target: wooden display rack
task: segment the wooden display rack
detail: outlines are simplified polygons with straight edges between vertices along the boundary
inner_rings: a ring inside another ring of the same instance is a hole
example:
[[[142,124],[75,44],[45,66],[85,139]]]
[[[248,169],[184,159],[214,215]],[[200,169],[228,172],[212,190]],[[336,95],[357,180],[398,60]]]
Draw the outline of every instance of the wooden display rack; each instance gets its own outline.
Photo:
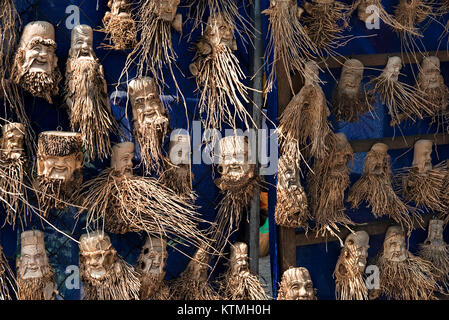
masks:
[[[337,237],[315,237],[315,232],[310,232],[307,236],[302,232],[296,232],[295,228],[278,227],[278,249],[280,272],[281,274],[290,267],[296,267],[296,247],[339,240]],[[374,143],[381,142],[387,144],[390,150],[408,148],[412,148],[416,140],[423,139],[432,139],[436,145],[449,144],[449,136],[442,134],[427,134],[419,135],[390,138],[381,138],[349,141],[353,149],[354,153],[359,152],[368,152]],[[398,56],[402,57],[402,64],[408,64],[415,63],[417,57],[421,61],[423,56],[437,56],[441,62],[449,61],[449,53],[446,51],[430,51],[428,52],[420,53],[415,57],[404,55],[397,53],[361,55],[356,55],[345,57],[346,59],[353,58],[361,61],[365,67],[384,66],[390,56]],[[282,63],[278,62],[276,66],[278,90],[278,115],[280,115],[293,97]],[[395,224],[394,220],[387,219],[358,224],[351,228],[355,231],[364,230],[370,235],[384,234],[389,226]],[[330,58],[326,61],[328,69],[340,68],[345,60],[341,57],[336,58]],[[293,88],[295,93],[299,92],[304,82],[299,75],[292,76]],[[342,240],[349,234],[349,230],[344,229],[338,235]],[[425,215],[421,216],[424,221],[425,226],[433,215]],[[413,224],[418,227],[417,220]],[[323,63],[319,64],[323,67]]]

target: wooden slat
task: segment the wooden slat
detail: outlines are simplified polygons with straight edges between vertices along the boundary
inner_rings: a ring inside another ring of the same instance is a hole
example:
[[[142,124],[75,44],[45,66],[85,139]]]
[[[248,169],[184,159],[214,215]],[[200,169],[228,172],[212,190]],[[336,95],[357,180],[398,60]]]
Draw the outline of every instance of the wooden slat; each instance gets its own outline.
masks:
[[[340,68],[343,64],[346,59],[357,59],[361,61],[365,67],[384,66],[387,62],[389,57],[394,56],[398,56],[402,58],[402,64],[412,64],[416,63],[416,59],[421,63],[423,56],[437,56],[441,62],[449,61],[449,52],[445,51],[437,51],[417,52],[415,57],[411,55],[405,54],[401,54],[400,52],[394,53],[370,54],[353,55],[349,56],[339,57],[330,57],[326,59],[326,63],[321,62],[319,63],[320,67],[324,68],[326,64],[329,69]]]
[[[366,231],[370,236],[375,235],[384,234],[389,226],[396,225],[398,224],[392,219],[388,219],[384,220],[380,220],[364,223],[359,224],[351,227],[352,231]],[[327,242],[338,241],[338,238],[336,236],[322,237],[321,236],[315,237],[315,233],[310,233],[306,236],[304,232],[300,232],[296,234],[296,246],[302,246],[322,243]],[[346,229],[341,231],[337,234],[343,241],[350,232],[350,231]],[[427,226],[429,221],[434,215],[427,215],[421,216],[424,221],[421,226]],[[419,229],[420,224],[416,221],[414,221],[414,227]]]
[[[349,141],[351,145],[354,152],[368,152],[371,148],[373,144],[378,143],[384,143],[388,146],[390,150],[412,148],[414,144],[417,140],[423,139],[432,140],[436,145],[440,145],[449,144],[449,135],[445,134],[423,134],[421,135],[399,136],[392,138],[391,137],[370,139],[357,140],[353,140]]]

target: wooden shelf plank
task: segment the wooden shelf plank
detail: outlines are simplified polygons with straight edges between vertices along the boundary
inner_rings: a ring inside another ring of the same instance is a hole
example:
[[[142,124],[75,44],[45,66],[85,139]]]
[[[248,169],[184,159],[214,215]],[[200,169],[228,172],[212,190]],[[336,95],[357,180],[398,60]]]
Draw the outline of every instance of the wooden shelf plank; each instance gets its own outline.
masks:
[[[423,56],[437,56],[441,62],[445,62],[449,61],[449,53],[445,50],[441,50],[439,51],[416,52],[416,57],[406,54],[401,54],[400,52],[394,53],[368,54],[355,55],[340,57],[330,57],[325,60],[328,68],[331,69],[336,68],[340,68],[343,64],[346,59],[357,59],[361,61],[365,67],[384,66],[387,62],[389,57],[394,56],[398,56],[402,58],[402,64],[412,64],[416,63],[416,59],[421,63]],[[325,67],[325,63],[320,61],[319,65],[323,68]]]
[[[368,152],[371,148],[373,144],[378,143],[384,143],[389,146],[389,150],[412,148],[417,140],[423,139],[432,140],[437,145],[442,145],[449,144],[449,135],[445,134],[420,134],[422,135],[401,136],[369,139],[357,140],[350,140],[349,142],[354,152]]]
[[[356,231],[360,231],[365,230],[370,236],[375,235],[384,234],[389,226],[396,225],[398,224],[392,219],[387,219],[383,220],[378,220],[370,222],[359,224],[351,227],[352,230]],[[306,236],[304,232],[297,232],[296,235],[296,246],[302,246],[322,243],[329,242],[338,241],[338,238],[335,236],[324,237],[320,236],[316,237],[314,233],[310,233]],[[434,217],[431,213],[426,215],[421,215],[423,221],[423,226],[427,226],[430,219]],[[350,232],[350,231],[346,229],[339,231],[338,235],[343,241]],[[419,223],[415,219],[414,224],[414,228],[418,228],[420,227]]]

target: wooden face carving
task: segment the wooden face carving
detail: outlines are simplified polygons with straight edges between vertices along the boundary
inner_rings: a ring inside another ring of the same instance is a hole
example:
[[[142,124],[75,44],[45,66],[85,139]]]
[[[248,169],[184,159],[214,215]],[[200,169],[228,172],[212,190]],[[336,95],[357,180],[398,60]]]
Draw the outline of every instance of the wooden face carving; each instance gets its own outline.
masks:
[[[244,273],[249,272],[248,267],[248,248],[246,244],[244,243],[235,243],[231,248],[231,253],[230,257],[231,269],[232,274],[236,275]]]
[[[428,232],[428,236],[425,242],[425,245],[429,245],[433,247],[438,247],[445,246],[445,243],[443,238],[444,222],[445,221],[439,220],[430,220],[429,225]]]
[[[353,96],[357,94],[360,89],[362,79],[363,75],[363,65],[359,64],[360,63],[353,61],[349,60],[343,65],[342,71],[338,85],[339,90],[342,90],[346,95]]]
[[[7,159],[19,159],[23,154],[24,149],[23,148],[24,132],[24,128],[22,124],[18,123],[13,123],[5,125],[2,129],[3,133],[2,140],[2,152]]]
[[[285,291],[285,300],[313,300],[315,297],[315,292],[311,278],[309,272],[304,268],[292,268],[285,271],[283,276],[282,285]]]
[[[441,82],[440,63],[439,59],[436,57],[425,57],[423,60],[422,65],[419,76],[422,85],[424,89],[434,89],[440,87]]]
[[[143,247],[137,263],[137,270],[144,274],[155,275],[160,275],[162,278],[165,274],[165,261],[167,256],[165,240],[153,237],[149,237]]]
[[[37,21],[29,23],[25,26],[20,43],[19,50],[24,51],[24,59],[21,68],[23,73],[30,72],[52,74],[57,65],[57,58],[55,54],[56,44],[54,34],[54,28],[50,23],[41,21]]]
[[[396,227],[390,227],[387,231],[383,249],[385,250],[383,254],[385,258],[391,261],[396,262],[401,262],[407,260],[407,251],[405,242],[405,238],[403,232]]]
[[[17,262],[18,269],[17,271],[19,276],[23,279],[41,278],[48,273],[50,269],[49,262],[46,252],[43,233],[40,231],[24,231],[21,236],[22,240],[21,249],[21,255]]]
[[[400,71],[402,67],[402,62],[400,57],[395,56],[389,58],[387,64],[384,69],[383,72],[387,77],[394,81],[398,81],[398,77],[400,73]]]
[[[429,140],[419,140],[415,143],[414,148],[414,157],[412,166],[418,168],[419,173],[424,173],[432,169],[431,156],[433,143]]]
[[[190,163],[191,150],[190,147],[190,136],[187,134],[176,134],[172,133],[170,140],[169,151],[170,160],[173,164],[178,165],[189,165]]]
[[[359,272],[364,272],[366,264],[368,255],[369,243],[369,235],[364,231],[359,231],[354,234],[349,234],[345,241],[345,246],[352,254],[351,256],[356,260],[352,262],[359,268]]]
[[[41,174],[47,178],[54,179],[58,179],[66,181],[72,180],[73,175],[74,171],[82,166],[79,160],[76,155],[70,155],[66,156],[44,156],[44,159],[40,162],[42,170]]]
[[[129,83],[130,96],[131,100],[133,116],[133,121],[136,128],[155,125],[158,126],[163,126],[168,124],[168,119],[166,111],[161,101],[154,81],[150,78],[143,78],[134,80]]]
[[[127,175],[132,175],[133,165],[132,160],[134,156],[134,144],[130,142],[124,142],[113,146],[112,150],[111,161],[111,167],[115,170],[123,173]]]
[[[90,59],[94,59],[95,55],[93,49],[93,32],[91,27],[86,25],[78,25],[72,30],[71,47],[71,58]]]
[[[249,163],[248,143],[246,141],[243,136],[232,136],[223,138],[219,141],[220,149],[220,161],[218,169],[220,174],[227,180],[238,182],[254,175],[253,168]]]
[[[87,276],[97,280],[103,280],[108,274],[112,267],[116,257],[116,252],[112,245],[108,236],[95,232],[89,235],[85,234],[80,237],[80,262],[85,270]]]
[[[234,50],[238,49],[236,47],[234,35],[234,27],[225,21],[221,15],[217,15],[214,17],[210,17],[208,21],[204,36],[204,38],[213,48],[217,47],[221,45],[227,45],[230,49]]]

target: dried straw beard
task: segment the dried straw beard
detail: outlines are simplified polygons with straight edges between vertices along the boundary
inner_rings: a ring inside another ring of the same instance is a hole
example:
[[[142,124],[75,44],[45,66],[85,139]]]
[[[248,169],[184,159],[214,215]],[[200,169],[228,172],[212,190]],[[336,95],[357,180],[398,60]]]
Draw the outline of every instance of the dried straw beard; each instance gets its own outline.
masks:
[[[137,176],[127,176],[110,168],[103,170],[97,177],[84,183],[79,198],[84,208],[89,208],[87,215],[87,224],[97,224],[96,228],[101,227],[101,220],[103,220],[105,229],[112,233],[123,233],[133,231],[137,232],[144,231],[150,234],[161,235],[174,234],[186,243],[199,247],[203,245],[209,246],[209,239],[198,229],[197,224],[203,222],[195,210],[195,206],[177,195],[171,190],[165,187],[156,180],[152,178]]]
[[[7,0],[2,2],[2,6],[0,8],[0,15],[2,18],[0,21],[0,79],[6,79],[9,69],[9,61],[11,56],[13,56],[13,48],[15,44],[16,40],[16,31],[15,27],[16,25],[17,13],[14,4],[13,0]],[[0,97],[4,94],[0,93]],[[5,91],[1,89],[0,90]]]
[[[168,300],[170,295],[168,291],[168,287],[164,279],[164,274],[157,274],[145,273],[139,272],[140,290],[140,300]]]
[[[302,186],[298,186],[300,187],[293,191],[289,191],[285,189],[277,189],[277,198],[275,212],[275,220],[277,225],[286,227],[295,228],[300,228],[308,229],[308,225],[307,220],[312,218],[308,208],[307,197]]]
[[[127,18],[125,17],[112,14],[108,14],[103,21],[104,27],[104,31],[106,35],[105,39],[113,45],[104,45],[104,47],[115,50],[122,50],[131,49],[135,47],[137,43],[137,36],[136,23],[131,17]]]
[[[70,118],[70,123],[72,130],[77,130],[81,132],[84,146],[90,159],[94,159],[98,157],[101,160],[107,157],[111,152],[111,145],[109,137],[109,133],[115,131],[114,120],[111,112],[106,89],[106,83],[102,69],[98,59],[81,59],[71,54],[67,61],[67,70],[71,70],[71,72],[66,72],[65,93],[66,102],[70,98],[71,104],[69,112]]]
[[[304,62],[315,59],[314,55],[318,55],[318,49],[315,44],[310,38],[297,16],[298,7],[294,5],[287,7],[277,5],[261,12],[269,16],[269,27],[270,37],[267,49],[265,54],[267,58],[273,54],[273,61],[281,63],[284,68],[290,87],[292,88],[291,72],[301,74],[304,79],[308,76],[304,69]],[[275,81],[275,62],[268,77],[268,81],[267,86],[270,91]]]
[[[413,30],[419,33],[417,24],[419,24],[425,20],[428,15],[432,13],[432,6],[427,4],[420,0],[411,0],[409,4],[409,0],[404,1],[400,1],[395,10],[395,17],[398,23],[406,28],[406,30],[395,30],[402,35],[408,30]]]
[[[400,190],[406,202],[413,201],[416,205],[416,206],[424,208],[429,211],[436,211],[443,212],[448,209],[441,196],[441,192],[447,171],[443,165],[437,165],[423,174],[420,174],[418,168],[412,168],[402,176],[403,181]]]
[[[323,160],[316,159],[313,168],[313,172],[310,172],[307,177],[309,203],[311,210],[315,215],[316,225],[316,234],[326,235],[327,233],[334,234],[340,230],[339,224],[347,228],[354,223],[345,214],[344,198],[345,190],[350,186],[349,169],[347,165],[340,167],[333,167],[332,160],[327,159]],[[343,150],[336,150],[330,155],[330,159],[336,159],[336,152],[341,152],[347,156],[349,161],[352,156],[352,150],[347,149]]]
[[[65,181],[61,179],[54,179],[43,176],[38,176],[35,181],[36,189],[36,194],[40,210],[44,213],[44,217],[46,217],[50,209],[55,208],[59,210],[65,210],[73,201],[77,197],[77,193],[82,182],[83,177],[81,169],[76,169],[73,174],[73,178],[69,181]]]
[[[142,162],[144,166],[146,173],[150,173],[153,169],[158,174],[162,168],[163,152],[162,144],[169,131],[169,127],[168,118],[165,118],[162,123],[156,123],[134,126],[134,136],[139,146],[139,150]]]
[[[336,288],[336,296],[338,300],[368,300],[368,290],[366,286],[363,272],[360,271],[357,261],[357,259],[353,252],[356,250],[355,246],[349,247],[345,246],[342,250],[338,259],[334,273]]]
[[[26,207],[27,197],[26,188],[24,184],[24,173],[25,175],[24,167],[26,163],[26,157],[22,156],[18,159],[7,159],[0,161],[0,198],[3,202],[3,206],[6,212],[6,222],[14,227],[18,216],[19,220],[26,223],[27,219],[27,212]]]
[[[192,188],[193,174],[191,171],[190,165],[186,165],[182,164],[178,166],[168,163],[169,168],[164,171],[160,179],[164,185],[168,188],[172,190],[178,195],[186,199],[194,200],[195,196]]]
[[[106,275],[101,279],[92,278],[86,269],[83,263],[80,263],[80,278],[83,283],[83,300],[139,300],[139,296],[140,284],[137,271],[135,271],[133,267],[117,255],[115,261],[107,271]]]
[[[45,300],[45,294],[44,296],[45,287],[49,284],[55,285],[55,274],[52,268],[50,266],[46,273],[42,277],[26,279],[23,279],[19,273],[17,278],[18,292],[18,300]]]
[[[334,93],[332,107],[333,105],[333,111],[338,121],[340,122],[344,121],[349,122],[358,122],[360,115],[370,112],[374,109],[370,102],[372,98],[367,96],[366,92],[362,90],[362,86],[361,86],[356,94],[350,94],[346,93],[343,89],[338,88]]]
[[[379,76],[371,80],[368,85],[372,84],[373,88],[368,93],[373,96],[377,93],[379,93],[382,104],[386,105],[389,113],[392,119],[390,125],[392,126],[397,125],[406,118],[408,118],[414,121],[416,117],[423,119],[422,114],[430,114],[431,110],[428,108],[429,102],[426,102],[414,87],[402,82],[393,80],[387,73],[382,72]]]
[[[139,26],[141,34],[140,49],[140,59],[139,64],[142,63],[141,69],[145,63],[147,69],[151,70],[158,79],[164,81],[163,68],[168,66],[173,76],[173,73],[171,65],[176,61],[177,57],[172,45],[172,23],[164,20],[154,13],[152,8],[153,4],[153,1],[145,1],[138,11],[139,21],[143,21]]]
[[[416,86],[418,90],[417,94],[421,95],[421,99],[427,102],[426,105],[431,112],[429,116],[433,117],[433,121],[437,122],[440,117],[444,116],[445,121],[447,117],[446,115],[449,103],[449,88],[445,85],[444,80],[442,76],[440,76],[440,85],[435,88],[428,88],[428,86],[424,84],[422,78],[421,80],[419,75],[418,82]]]
[[[362,201],[366,201],[371,210],[372,214],[377,218],[387,214],[403,227],[410,229],[413,227],[412,217],[409,214],[411,209],[398,197],[393,188],[391,178],[390,156],[387,154],[380,153],[370,150],[366,157],[362,175],[354,184],[349,191],[347,201],[351,203],[352,208],[358,208]],[[380,163],[383,165],[383,172],[379,173],[371,173],[371,168]]]
[[[308,85],[303,87],[298,94],[293,97],[279,118],[279,125],[278,130],[281,136],[281,142],[290,141],[298,143],[302,145],[309,145],[307,152],[308,156],[323,159],[328,157],[329,149],[326,143],[329,136],[332,132],[327,118],[329,114],[326,99],[322,90],[318,84]],[[294,157],[300,154],[299,150],[289,150],[282,148],[282,153],[290,157]],[[290,142],[281,144],[291,146]]]
[[[438,287],[433,275],[433,267],[431,263],[413,255],[409,252],[406,260],[401,262],[394,262],[384,257],[383,254],[377,260],[376,264],[379,268],[380,293],[389,299],[400,300],[427,300],[436,299],[434,292]]]
[[[218,293],[214,290],[207,279],[207,267],[200,266],[201,269],[199,277],[193,268],[193,264],[199,264],[195,261],[191,261],[186,269],[179,278],[175,280],[172,286],[172,299],[177,300],[220,300],[221,298]]]
[[[236,275],[230,270],[228,270],[225,275],[224,280],[221,284],[220,288],[222,292],[223,297],[228,300],[267,300],[268,297],[259,280],[257,276],[252,274],[248,271],[241,272]]]
[[[5,300],[12,300],[14,294],[14,298],[16,297],[17,283],[13,273],[8,263],[8,261],[2,250],[0,246],[0,301]],[[10,293],[10,292],[9,286],[15,291]]]
[[[52,73],[48,74],[44,72],[31,72],[28,70],[22,70],[25,60],[25,49],[18,49],[15,57],[11,76],[14,82],[20,85],[24,89],[29,92],[34,96],[46,99],[52,105],[52,96],[56,96],[59,92],[59,83],[62,79],[61,73],[58,67],[56,66]]]
[[[291,298],[289,296],[288,291],[290,291],[289,285],[287,281],[281,281],[278,292],[277,299],[275,300],[291,300]],[[314,292],[312,296],[305,300],[318,300],[316,295],[317,291],[317,289],[314,289]],[[302,299],[296,299],[299,300],[304,300]]]
[[[221,43],[219,46],[212,49],[212,53],[205,56],[200,56],[192,62],[197,66],[198,72],[195,76],[198,90],[201,92],[198,104],[200,114],[205,114],[203,121],[204,128],[221,130],[223,123],[227,123],[233,128],[237,127],[236,119],[242,120],[247,128],[249,127],[249,122],[253,122],[251,115],[246,109],[244,103],[249,103],[248,92],[248,87],[243,84],[243,80],[245,75],[240,66],[237,58],[229,47]]]
[[[317,48],[318,48],[329,54],[332,49],[335,49],[345,44],[344,42],[340,42],[346,37],[340,35],[348,25],[348,18],[347,14],[348,8],[346,8],[345,4],[339,1],[334,1],[329,4],[318,3],[312,2],[310,6],[310,10],[306,9],[307,14],[302,18],[305,24],[310,38]]]
[[[439,245],[425,244],[421,244],[420,249],[418,254],[420,258],[421,258],[432,263],[434,267],[434,274],[436,281],[440,282],[447,290],[449,287],[449,244]]]
[[[218,205],[218,211],[215,219],[216,225],[213,226],[212,239],[216,241],[215,246],[216,248],[223,249],[233,231],[234,227],[238,227],[240,223],[243,210],[248,207],[256,191],[260,184],[260,177],[254,174],[254,168],[252,168],[252,174],[248,173],[237,181],[234,178],[223,175],[218,179],[216,180],[215,184],[220,187],[223,197]]]

